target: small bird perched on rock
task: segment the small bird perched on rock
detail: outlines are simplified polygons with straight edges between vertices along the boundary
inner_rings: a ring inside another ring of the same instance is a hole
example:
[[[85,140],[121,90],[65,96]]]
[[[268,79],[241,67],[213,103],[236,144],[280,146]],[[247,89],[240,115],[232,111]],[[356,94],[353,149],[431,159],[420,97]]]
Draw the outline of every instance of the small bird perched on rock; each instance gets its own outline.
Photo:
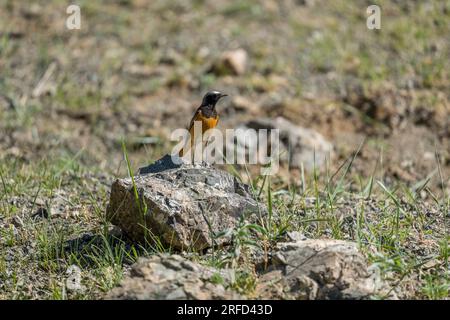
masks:
[[[201,121],[202,125],[202,135],[209,129],[215,128],[218,124],[219,118],[218,114],[216,110],[216,105],[219,100],[228,95],[222,93],[218,91],[210,91],[204,96],[201,105],[197,109],[194,114],[191,120],[188,128],[190,135],[190,147],[192,148],[195,139],[194,134],[194,127],[195,121]],[[179,157],[183,157],[183,148],[179,153]]]

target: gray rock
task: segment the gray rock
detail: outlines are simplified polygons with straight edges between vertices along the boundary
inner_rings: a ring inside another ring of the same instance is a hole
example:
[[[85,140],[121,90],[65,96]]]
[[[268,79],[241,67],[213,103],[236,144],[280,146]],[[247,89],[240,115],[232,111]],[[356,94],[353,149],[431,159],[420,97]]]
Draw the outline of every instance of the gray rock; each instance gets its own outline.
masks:
[[[123,279],[120,285],[112,290],[107,294],[106,299],[123,300],[152,300],[156,299],[165,300],[183,299],[194,300],[227,299],[240,299],[244,298],[237,293],[224,287],[224,285],[230,284],[231,280],[230,274],[225,270],[218,270],[197,264],[185,259],[178,255],[172,255],[163,254],[153,256],[149,258],[141,258],[138,262],[133,265],[129,276]]]
[[[368,267],[366,260],[358,249],[356,243],[337,240],[305,240],[291,243],[279,243],[272,259],[269,271],[260,277],[257,291],[261,298],[300,299],[368,299],[375,295],[383,295],[387,293],[387,288],[381,279],[378,270],[373,267]],[[388,298],[396,298],[393,294]]]
[[[282,117],[278,117],[274,119],[258,119],[250,121],[244,127],[256,129],[278,129],[280,134],[280,139],[282,143],[280,147],[281,160],[287,161],[291,168],[300,168],[302,163],[306,170],[310,170],[314,168],[314,164],[317,168],[325,163],[325,159],[331,157],[333,153],[333,145],[328,141],[319,133],[311,129],[300,127]],[[287,155],[283,158],[283,154]]]
[[[287,242],[295,242],[307,240],[307,238],[304,234],[297,231],[290,231],[286,233]]]
[[[247,186],[239,182],[237,178],[226,172],[217,169],[205,163],[197,164],[173,163],[170,156],[165,156],[154,164],[140,170],[140,174],[134,177],[136,190],[131,179],[119,179],[114,182],[111,189],[110,201],[107,210],[107,218],[114,224],[118,226],[133,240],[142,242],[155,240],[168,247],[179,250],[193,250],[198,251],[214,246],[219,246],[230,242],[230,236],[223,235],[228,230],[235,227],[241,218],[252,221],[260,215],[265,215],[267,211],[266,207],[253,199]]]

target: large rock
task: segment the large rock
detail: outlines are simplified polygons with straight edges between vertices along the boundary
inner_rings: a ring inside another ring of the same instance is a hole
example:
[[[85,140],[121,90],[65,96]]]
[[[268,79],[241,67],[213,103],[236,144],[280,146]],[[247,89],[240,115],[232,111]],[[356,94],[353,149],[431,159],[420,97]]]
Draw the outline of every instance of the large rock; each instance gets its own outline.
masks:
[[[168,154],[154,164],[140,170],[140,174],[134,177],[135,189],[131,178],[119,179],[114,182],[111,189],[110,202],[107,209],[107,218],[114,224],[118,226],[131,238],[136,241],[159,241],[167,247],[179,250],[202,250],[216,245],[220,246],[229,242],[229,236],[222,235],[225,231],[236,226],[240,219],[247,219],[251,221],[259,215],[264,215],[267,211],[265,206],[255,201],[249,192],[247,186],[239,182],[237,178],[226,172],[217,169],[205,163],[199,164],[175,164]]]
[[[303,163],[305,169],[312,170],[314,166],[319,167],[323,165],[326,159],[332,157],[333,153],[333,145],[328,141],[319,133],[311,129],[298,126],[282,117],[278,117],[274,119],[265,118],[252,120],[241,126],[242,128],[261,129],[266,129],[270,130],[275,129],[279,129],[280,147],[280,161],[288,163],[290,168],[300,168]],[[258,141],[251,141],[250,143],[258,144]],[[227,143],[234,143],[234,141],[227,141]]]
[[[358,249],[356,243],[337,240],[306,240],[288,243],[279,243],[271,261],[269,271],[260,277],[257,291],[260,298],[301,299],[368,299],[375,295],[383,295],[387,293],[387,288],[381,279],[378,270],[373,267],[369,267],[365,259]],[[396,298],[392,293],[388,298]]]
[[[164,254],[153,256],[149,258],[141,258],[137,263],[133,265],[129,276],[122,280],[121,284],[109,292],[105,299],[138,300],[170,300],[181,299],[185,300],[238,299],[243,299],[239,294],[231,290],[226,289],[222,284],[229,284],[231,280],[230,274],[223,270],[220,271],[215,269],[197,264],[185,259],[178,255],[171,255]]]

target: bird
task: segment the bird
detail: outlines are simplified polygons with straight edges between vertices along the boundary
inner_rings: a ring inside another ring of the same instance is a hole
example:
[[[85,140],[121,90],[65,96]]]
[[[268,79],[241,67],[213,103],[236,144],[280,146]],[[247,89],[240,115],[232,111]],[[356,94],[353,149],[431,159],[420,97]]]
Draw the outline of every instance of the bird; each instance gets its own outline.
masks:
[[[217,125],[219,120],[219,116],[216,109],[216,105],[221,98],[228,96],[228,95],[218,91],[208,91],[204,96],[201,104],[196,110],[192,118],[188,127],[188,130],[190,134],[190,147],[192,147],[196,138],[194,135],[194,125],[196,121],[201,121],[202,125],[202,135],[209,129],[215,128]],[[179,156],[183,157],[184,152],[184,148],[179,151]],[[188,151],[189,149],[185,150]]]

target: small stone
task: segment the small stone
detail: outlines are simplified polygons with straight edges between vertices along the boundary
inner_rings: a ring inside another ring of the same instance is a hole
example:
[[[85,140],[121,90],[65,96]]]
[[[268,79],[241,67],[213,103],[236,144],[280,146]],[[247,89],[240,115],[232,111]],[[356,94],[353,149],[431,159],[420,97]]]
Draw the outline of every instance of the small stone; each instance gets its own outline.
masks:
[[[286,233],[286,237],[288,240],[289,241],[295,242],[307,240],[307,238],[303,233],[296,231],[291,231]]]
[[[216,74],[226,74],[241,75],[245,73],[247,67],[248,53],[243,49],[238,49],[236,50],[224,52],[220,59],[213,68]]]
[[[13,216],[11,220],[11,224],[15,227],[18,228],[22,228],[24,226],[24,222],[23,221],[20,217],[16,215],[17,216]]]

